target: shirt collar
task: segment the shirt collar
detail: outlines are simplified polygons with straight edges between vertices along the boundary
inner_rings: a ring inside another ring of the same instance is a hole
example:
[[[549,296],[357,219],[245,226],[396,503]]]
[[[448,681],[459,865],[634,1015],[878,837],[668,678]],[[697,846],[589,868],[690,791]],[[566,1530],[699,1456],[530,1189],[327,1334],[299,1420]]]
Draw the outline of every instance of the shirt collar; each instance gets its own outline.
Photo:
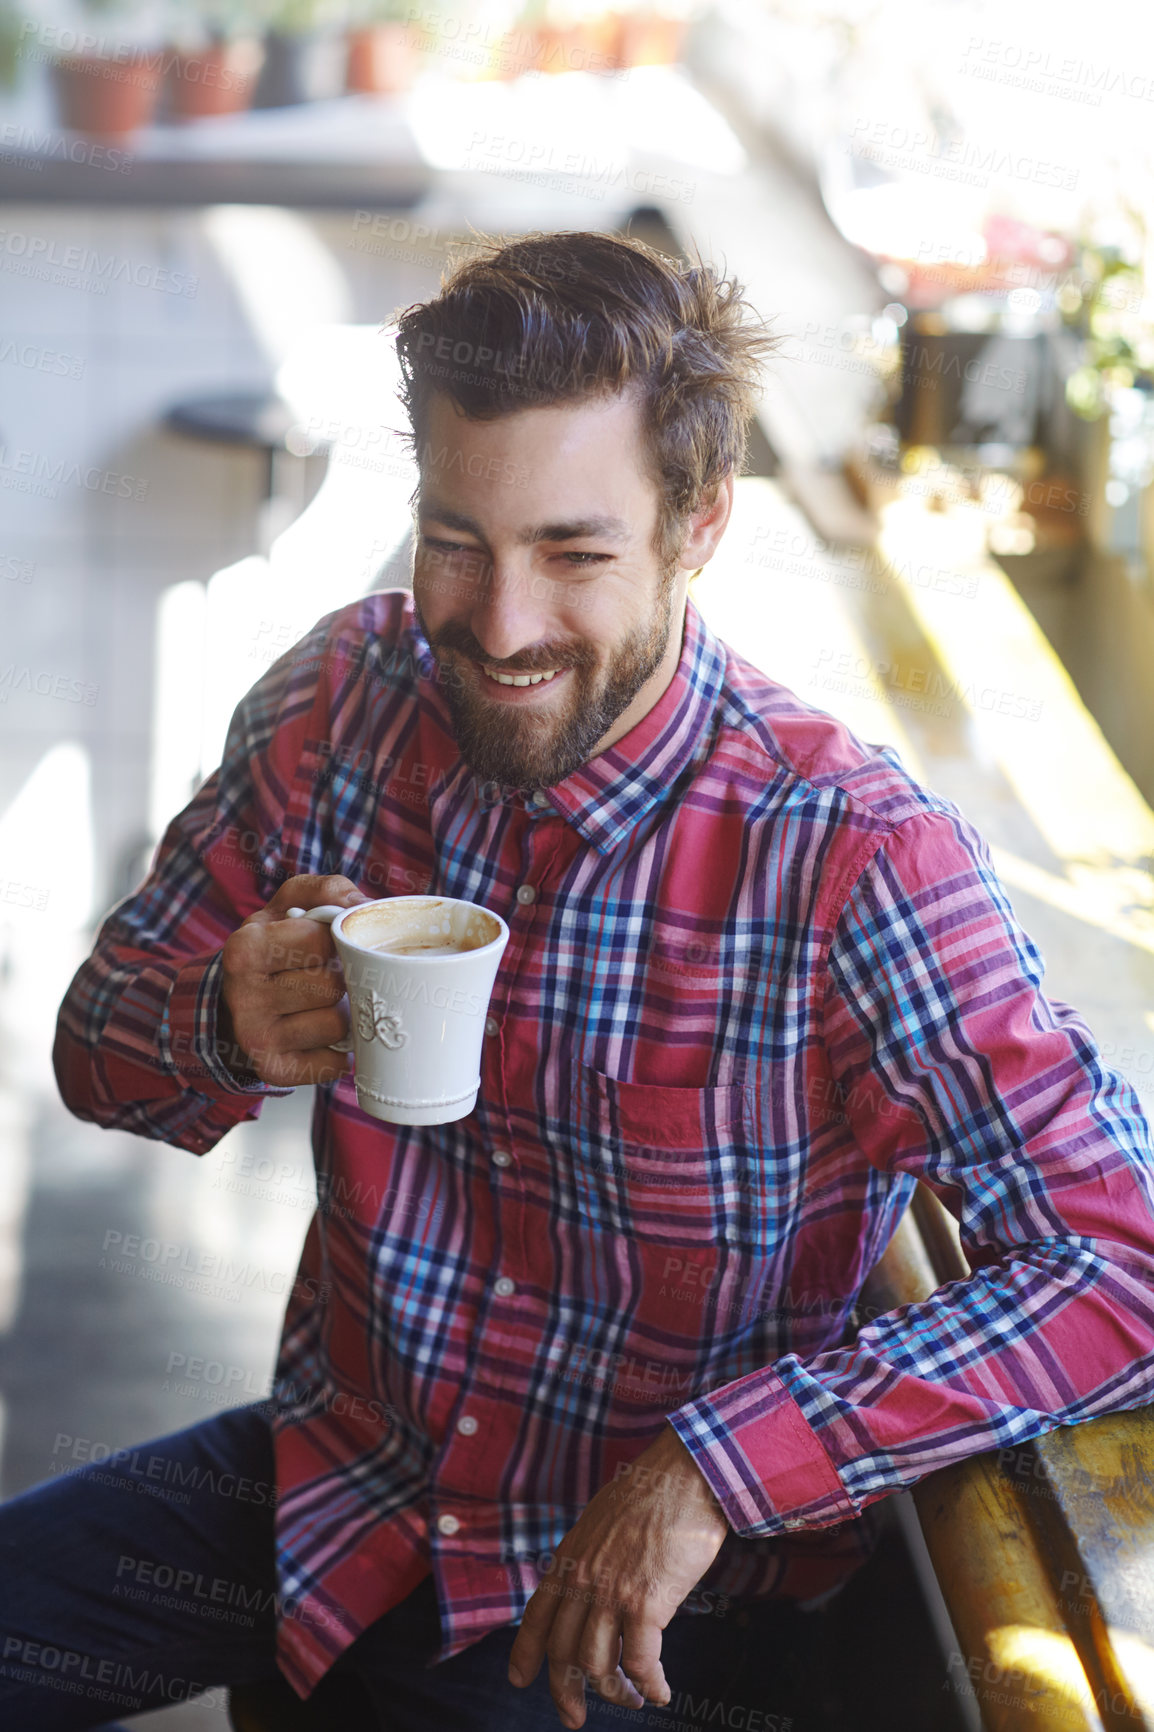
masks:
[[[561,782],[539,792],[527,809],[538,815],[552,807],[602,854],[608,854],[630,833],[649,810],[673,794],[681,772],[697,754],[701,737],[708,731],[723,684],[726,661],[724,646],[709,630],[691,599],[687,599],[680,658],[671,682],[654,706],[612,747],[589,760]],[[504,795],[492,784],[482,784],[476,793],[481,811],[503,803]],[[427,645],[414,618],[413,627],[420,645],[427,653]]]

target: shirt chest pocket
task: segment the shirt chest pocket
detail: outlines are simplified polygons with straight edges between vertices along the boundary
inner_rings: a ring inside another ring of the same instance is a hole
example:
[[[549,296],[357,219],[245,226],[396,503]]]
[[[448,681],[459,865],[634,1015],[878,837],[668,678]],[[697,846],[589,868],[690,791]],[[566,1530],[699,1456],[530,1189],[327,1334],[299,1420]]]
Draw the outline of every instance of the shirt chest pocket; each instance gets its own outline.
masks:
[[[766,1230],[764,1187],[753,1135],[752,1089],[739,1085],[692,1088],[625,1082],[585,1066],[581,1074],[581,1172],[592,1204],[607,1227],[642,1240],[674,1246],[730,1245],[764,1249]]]

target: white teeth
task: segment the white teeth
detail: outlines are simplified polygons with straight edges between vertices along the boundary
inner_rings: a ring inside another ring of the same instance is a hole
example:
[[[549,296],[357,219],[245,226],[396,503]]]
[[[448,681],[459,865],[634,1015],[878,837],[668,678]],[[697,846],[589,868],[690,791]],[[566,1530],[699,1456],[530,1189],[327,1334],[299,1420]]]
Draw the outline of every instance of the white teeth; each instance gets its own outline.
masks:
[[[523,687],[549,681],[553,678],[558,670],[554,669],[546,673],[515,675],[495,672],[485,669],[487,677],[503,685]]]

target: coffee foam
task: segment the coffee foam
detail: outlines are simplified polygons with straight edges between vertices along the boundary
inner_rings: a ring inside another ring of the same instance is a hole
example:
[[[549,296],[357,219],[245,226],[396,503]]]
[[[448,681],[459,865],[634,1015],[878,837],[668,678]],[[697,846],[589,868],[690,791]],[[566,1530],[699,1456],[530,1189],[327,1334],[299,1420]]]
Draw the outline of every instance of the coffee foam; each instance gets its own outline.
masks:
[[[438,943],[434,940],[413,939],[407,940],[398,938],[397,940],[377,942],[370,947],[376,952],[400,956],[417,955],[439,956],[448,955],[459,955],[476,946],[452,943]]]
[[[447,956],[480,949],[498,938],[501,929],[495,917],[484,910],[445,898],[397,898],[350,912],[341,922],[341,932],[348,942],[376,951],[400,955]]]

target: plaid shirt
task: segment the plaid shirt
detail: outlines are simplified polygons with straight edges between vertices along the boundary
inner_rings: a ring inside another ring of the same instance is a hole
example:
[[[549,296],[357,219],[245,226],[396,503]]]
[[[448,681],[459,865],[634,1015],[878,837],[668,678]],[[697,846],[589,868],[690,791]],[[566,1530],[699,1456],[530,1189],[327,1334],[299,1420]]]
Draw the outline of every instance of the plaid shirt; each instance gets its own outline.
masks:
[[[1083,1019],[1041,993],[1042,959],[1014,918],[983,841],[951,803],[913,782],[892,750],[868,745],[733,654],[688,605],[679,669],[660,701],[618,744],[536,797],[478,783],[457,754],[436,672],[404,591],[377,592],[329,616],[261,678],[235,712],[222,766],[168,828],[146,883],[110,913],[61,1010],[55,1057],[63,1097],[78,1115],[204,1153],[275,1090],[236,1081],[219,1061],[216,1019],[222,941],[291,874],[342,872],[372,897],[429,890],[486,904],[511,926],[487,1021],[479,1105],[467,1120],[435,1128],[389,1127],[360,1113],[350,1079],[315,1090],[314,1146],[319,1195],[285,1320],[274,1398],[281,1668],[305,1695],[357,1633],[435,1572],[446,1658],[519,1615],[590,1497],[671,1423],[720,1500],[732,1529],[687,1609],[709,1610],[712,1593],[817,1595],[864,1556],[874,1502],[956,1459],[1154,1398],[1154,1159],[1134,1091],[1103,1063]],[[854,1302],[921,1177],[957,1217],[973,1275],[859,1329]]]

